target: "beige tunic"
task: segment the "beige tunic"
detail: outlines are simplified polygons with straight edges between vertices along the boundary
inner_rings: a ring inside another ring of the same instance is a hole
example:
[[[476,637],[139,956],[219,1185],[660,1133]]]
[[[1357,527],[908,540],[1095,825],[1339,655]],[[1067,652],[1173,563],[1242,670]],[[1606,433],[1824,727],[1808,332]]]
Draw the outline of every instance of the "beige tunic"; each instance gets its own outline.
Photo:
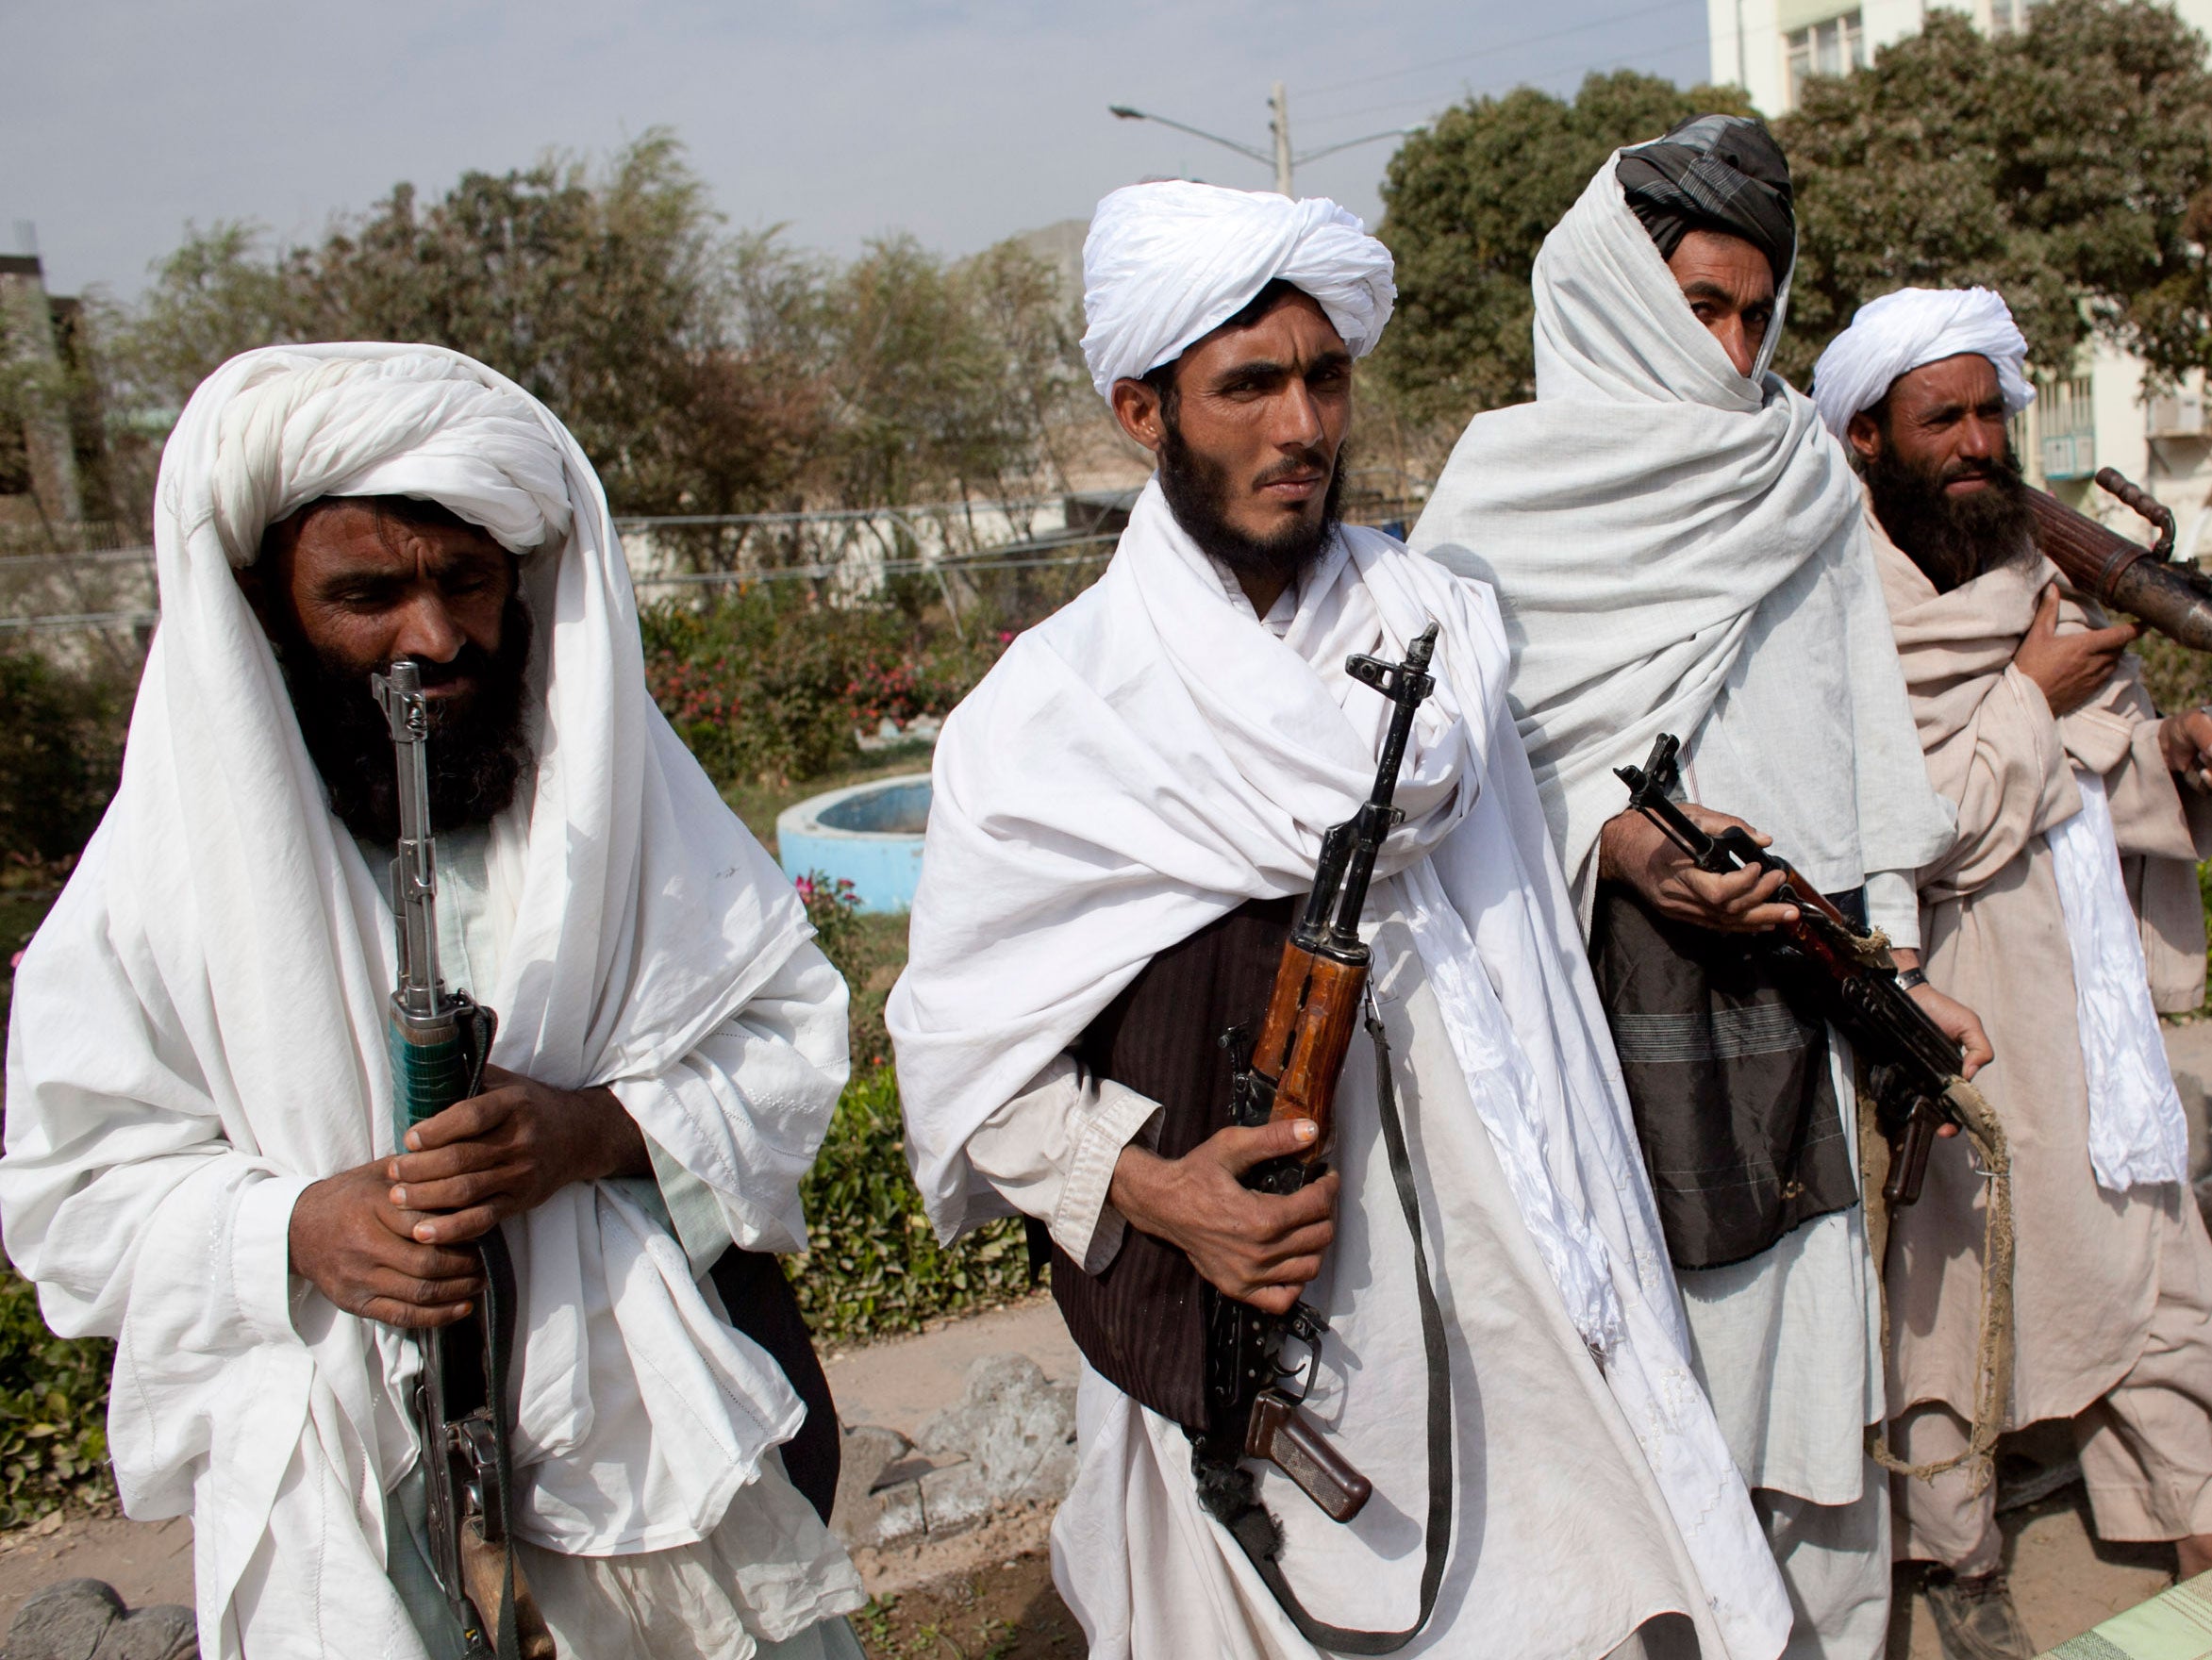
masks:
[[[2112,1194],[2095,1185],[2087,1155],[2088,1106],[2068,939],[2046,833],[2080,809],[2076,766],[2104,777],[2157,1006],[2195,1007],[2204,995],[2205,936],[2194,869],[2205,820],[2202,801],[2185,802],[2157,748],[2157,715],[2131,656],[2088,706],[2054,721],[2039,689],[2011,664],[2054,568],[2040,558],[2005,566],[1943,595],[1874,525],[1877,557],[1932,783],[1958,809],[1957,839],[1951,852],[1920,873],[1925,962],[1930,980],[1980,1013],[1997,1054],[1976,1081],[2002,1116],[2011,1145],[2018,1239],[2013,1423],[2075,1415],[2125,1377],[2144,1346],[2159,1282],[2160,1217],[2181,1202],[2173,1184]],[[1973,1174],[1963,1138],[1938,1143],[1921,1203],[1892,1215],[1886,1271],[1892,1338],[1888,1375],[1890,1413],[1931,1400],[1972,1414],[1981,1297],[1982,1182]],[[2104,623],[2069,597],[2061,630]]]

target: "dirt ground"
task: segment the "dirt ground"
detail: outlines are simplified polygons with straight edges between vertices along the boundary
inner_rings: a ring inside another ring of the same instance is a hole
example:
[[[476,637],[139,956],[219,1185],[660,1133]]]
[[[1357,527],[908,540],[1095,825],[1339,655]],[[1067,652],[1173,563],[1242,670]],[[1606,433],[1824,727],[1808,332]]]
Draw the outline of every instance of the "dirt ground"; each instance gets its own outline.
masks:
[[[1049,1557],[1035,1548],[879,1596],[853,1622],[872,1660],[1067,1660],[1084,1652],[1081,1630],[1051,1585]],[[2172,1580],[2171,1547],[2099,1544],[2089,1531],[2086,1495],[2078,1484],[2003,1518],[2016,1599],[2028,1632],[2040,1648],[2052,1648],[2163,1590]],[[1921,1571],[1902,1564],[1896,1570],[1888,1660],[1942,1660],[1940,1646],[1921,1588]]]

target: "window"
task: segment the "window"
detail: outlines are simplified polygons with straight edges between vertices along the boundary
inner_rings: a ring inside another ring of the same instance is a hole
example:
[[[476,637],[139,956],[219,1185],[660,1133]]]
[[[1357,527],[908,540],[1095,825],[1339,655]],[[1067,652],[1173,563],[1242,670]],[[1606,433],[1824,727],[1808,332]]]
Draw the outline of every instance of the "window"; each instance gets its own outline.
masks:
[[[2038,431],[2040,470],[2046,481],[2088,477],[2095,470],[2093,386],[2089,376],[2062,379],[2038,376],[2037,398],[2033,407]]]
[[[1788,33],[1787,42],[1790,105],[1794,107],[1801,98],[1804,82],[1812,75],[1840,76],[1866,64],[1862,14],[1856,9]]]
[[[1993,36],[2002,37],[2024,31],[2028,25],[2028,12],[2035,0],[1991,0],[1990,31]]]

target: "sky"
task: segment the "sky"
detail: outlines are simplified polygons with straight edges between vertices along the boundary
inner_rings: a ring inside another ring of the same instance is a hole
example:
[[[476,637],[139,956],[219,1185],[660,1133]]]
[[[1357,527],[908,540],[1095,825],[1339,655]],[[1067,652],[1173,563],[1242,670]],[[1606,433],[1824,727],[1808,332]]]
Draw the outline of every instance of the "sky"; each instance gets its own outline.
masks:
[[[1113,120],[1106,106],[1123,103],[1269,150],[1270,85],[1286,82],[1297,151],[1420,123],[1461,98],[1525,83],[1569,92],[1588,70],[1633,67],[1689,84],[1705,78],[1704,0],[1114,0],[1103,5],[924,0],[638,0],[617,7],[569,0],[0,0],[0,252],[19,252],[17,223],[31,222],[52,291],[133,296],[190,224],[250,220],[286,242],[318,238],[335,215],[363,211],[401,180],[441,191],[468,168],[501,173],[557,151],[596,159],[654,126],[673,128],[733,227],[782,226],[792,243],[849,257],[871,237],[904,231],[955,257],[1053,221],[1084,217],[1104,191],[1142,177],[1179,174],[1257,188],[1272,183],[1272,168],[1153,123]],[[1297,173],[1299,194],[1329,194],[1374,224],[1391,141],[1318,159]]]

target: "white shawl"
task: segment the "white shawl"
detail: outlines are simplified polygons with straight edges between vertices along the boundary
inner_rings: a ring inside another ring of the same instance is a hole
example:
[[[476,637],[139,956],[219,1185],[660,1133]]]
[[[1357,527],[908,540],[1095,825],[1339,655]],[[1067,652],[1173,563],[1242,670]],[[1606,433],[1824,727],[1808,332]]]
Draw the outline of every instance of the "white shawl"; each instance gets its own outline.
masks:
[[[1660,731],[1690,739],[1728,686],[1764,602],[1789,586],[1790,615],[1762,619],[1762,655],[1788,662],[1797,651],[1850,652],[1849,708],[1807,711],[1835,727],[1831,742],[1797,720],[1769,720],[1739,747],[1768,751],[1771,767],[1743,780],[1751,798],[1713,802],[1761,825],[1824,884],[1852,885],[1871,872],[1916,869],[1947,844],[1950,827],[1925,781],[1861,520],[1860,484],[1809,401],[1766,370],[1787,310],[1787,280],[1752,377],[1741,375],[1685,303],[1672,274],[1622,197],[1614,157],[1547,239],[1535,269],[1537,402],[1478,415],[1463,436],[1409,540],[1452,570],[1496,586],[1513,652],[1511,702],[1569,878],[1587,904],[1599,829],[1626,805],[1614,767],[1642,760]],[[1837,874],[1819,870],[1808,841],[1839,815],[1803,811],[1806,784],[1831,780],[1856,834],[1836,849]]]
[[[459,355],[421,347],[349,344],[256,351],[230,361],[195,392],[162,456],[155,539],[163,613],[134,713],[120,791],[16,980],[0,1197],[9,1256],[32,1279],[56,1331],[118,1337],[108,1433],[122,1495],[133,1516],[194,1515],[202,1632],[221,1631],[241,1573],[262,1540],[358,1539],[322,1566],[321,1582],[373,1628],[388,1621],[383,1496],[416,1455],[393,1411],[418,1351],[390,1329],[344,1315],[288,1273],[288,1218],[305,1186],[391,1151],[385,1005],[395,974],[384,884],[329,812],[272,653],[233,576],[271,520],[323,494],[404,493],[438,499],[517,549],[535,622],[535,792],[493,825],[493,863],[511,872],[516,922],[498,986],[475,988],[501,1015],[495,1062],[563,1088],[657,1075],[733,1014],[807,936],[804,911],[647,699],[631,588],[597,479],[558,420],[511,382]],[[524,1536],[553,1550],[603,1556],[662,1549],[705,1537],[801,1409],[773,1361],[713,1316],[674,1240],[613,1187],[576,1186],[507,1227],[522,1284],[516,1444]],[[695,1123],[661,1090],[646,1132],[713,1187],[733,1183],[729,1126]]]
[[[1373,531],[1347,528],[1306,583],[1287,639],[1279,639],[1230,602],[1214,569],[1175,522],[1156,482],[1141,496],[1102,582],[1015,644],[951,719],[941,739],[908,965],[889,1004],[912,1160],[930,1214],[947,1237],[1004,1207],[965,1157],[967,1137],[1087,1026],[1152,957],[1247,900],[1296,894],[1311,885],[1322,832],[1348,816],[1371,787],[1387,702],[1347,688],[1341,661],[1351,651],[1397,656],[1432,617],[1440,623],[1437,693],[1419,717],[1397,798],[1406,816],[1378,867],[1404,876],[1414,933],[1468,1083],[1524,1220],[1576,1325],[1596,1350],[1738,1656],[1771,1654],[1789,1618],[1763,1536],[1688,1360],[1688,1338],[1578,932],[1502,699],[1506,657],[1492,598]]]

